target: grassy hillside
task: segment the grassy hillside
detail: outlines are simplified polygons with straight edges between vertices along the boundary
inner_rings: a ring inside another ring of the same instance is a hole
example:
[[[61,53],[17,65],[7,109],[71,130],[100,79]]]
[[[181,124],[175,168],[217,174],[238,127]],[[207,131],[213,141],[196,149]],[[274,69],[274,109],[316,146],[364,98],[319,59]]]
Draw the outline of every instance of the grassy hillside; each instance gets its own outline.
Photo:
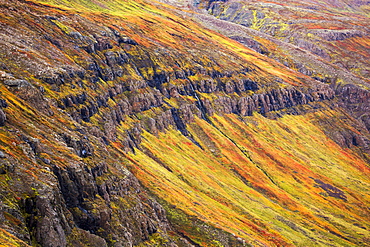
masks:
[[[369,167],[370,123],[367,111],[370,98],[362,72],[356,75],[346,69],[341,71],[345,86],[321,80],[302,73],[245,46],[236,39],[230,39],[224,28],[218,33],[216,28],[209,29],[196,18],[190,18],[195,12],[182,12],[172,6],[153,1],[85,1],[81,0],[11,1],[0,0],[0,245],[7,246],[312,246],[366,246],[369,241]],[[356,37],[344,42],[366,57],[367,38]],[[278,50],[285,46],[272,39],[262,37],[256,41]],[[336,65],[322,59],[323,73],[331,74]]]
[[[322,130],[315,124],[315,119],[339,114],[332,111],[324,111],[301,116],[288,116],[275,120],[270,120],[258,115],[241,119],[234,115],[217,116],[211,117],[212,125],[198,118],[190,127],[190,131],[199,138],[200,148],[180,134],[172,130],[157,137],[144,132],[143,150],[129,157],[135,162],[133,169],[138,178],[159,197],[169,202],[173,208],[180,209],[188,215],[192,215],[245,239],[253,239],[255,245],[282,246],[360,246],[366,244],[368,210],[366,206],[369,202],[368,177],[369,167],[356,153],[342,148],[326,137]],[[212,244],[198,241],[201,246],[213,246]],[[192,237],[192,230],[182,229],[187,234]],[[175,214],[171,216],[177,220]]]
[[[311,76],[325,81],[336,80],[340,83],[347,83],[353,75],[368,83],[369,32],[367,26],[369,25],[368,6],[365,2],[327,1],[250,1],[233,1],[219,1],[211,3],[213,1],[201,1],[200,7],[207,8],[209,13],[222,20],[237,24],[237,27],[223,23],[214,23],[210,20],[201,19],[201,23],[207,24],[230,37],[271,57],[294,69]],[[335,69],[329,69],[325,63],[333,65]],[[319,60],[319,64],[315,65],[314,60]]]

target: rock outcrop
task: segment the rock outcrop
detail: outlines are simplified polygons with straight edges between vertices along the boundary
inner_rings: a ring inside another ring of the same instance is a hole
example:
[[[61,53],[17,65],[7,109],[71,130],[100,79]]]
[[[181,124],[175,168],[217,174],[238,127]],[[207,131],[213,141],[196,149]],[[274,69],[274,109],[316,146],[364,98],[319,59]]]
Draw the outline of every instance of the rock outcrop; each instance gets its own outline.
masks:
[[[6,115],[4,111],[3,112],[2,108],[6,108],[8,105],[6,101],[6,100],[0,98],[0,126],[1,126],[5,125],[6,119]]]
[[[67,208],[72,214],[73,220],[78,227],[93,234],[97,234],[107,240],[109,245],[115,244],[122,246],[133,246],[138,244],[143,241],[148,240],[151,235],[160,231],[164,234],[170,229],[164,210],[158,203],[148,197],[143,190],[134,176],[128,171],[120,170],[121,179],[117,176],[112,176],[107,165],[103,163],[90,169],[79,163],[69,167],[65,170],[54,166],[54,172],[58,180],[61,191]],[[126,198],[124,201],[119,198]],[[145,203],[141,202],[145,199]]]
[[[4,125],[6,120],[6,116],[2,109],[0,109],[0,126],[3,126]]]
[[[336,94],[339,99],[339,104],[349,112],[351,113],[351,115],[360,120],[362,120],[367,129],[370,130],[368,121],[370,109],[370,94],[369,90],[367,90],[355,85],[350,84],[348,85],[338,86],[336,89]]]
[[[175,242],[168,237],[168,231],[173,231],[166,217],[166,213],[161,205],[148,195],[137,179],[125,168],[112,162],[108,165],[102,162],[92,166],[80,161],[75,161],[65,167],[56,166],[55,161],[41,157],[44,152],[32,152],[32,143],[24,137],[17,141],[24,152],[28,152],[28,157],[43,165],[38,170],[23,165],[10,155],[3,154],[0,161],[0,175],[12,177],[15,184],[11,188],[7,183],[8,193],[16,193],[20,190],[28,196],[17,196],[10,198],[13,204],[5,203],[0,205],[2,219],[0,226],[26,242],[48,247],[55,246],[134,246],[146,241],[153,235],[163,239],[163,246],[174,246]],[[181,239],[182,243],[187,246],[187,240]],[[32,174],[31,177],[24,174]]]

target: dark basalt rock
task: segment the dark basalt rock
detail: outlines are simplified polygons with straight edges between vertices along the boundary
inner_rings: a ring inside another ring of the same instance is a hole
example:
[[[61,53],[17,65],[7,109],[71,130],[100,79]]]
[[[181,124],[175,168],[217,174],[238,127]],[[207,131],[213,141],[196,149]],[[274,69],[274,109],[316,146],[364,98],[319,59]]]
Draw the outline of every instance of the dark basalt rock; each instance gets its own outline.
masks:
[[[339,104],[344,108],[353,116],[363,122],[367,129],[370,131],[369,121],[370,103],[370,91],[364,89],[352,84],[348,84],[343,86],[338,86],[336,89],[336,94],[339,99]]]
[[[362,37],[366,35],[363,32],[355,30],[327,30],[327,29],[323,31],[318,31],[314,33],[314,34],[319,36],[328,41],[341,41],[349,38],[356,37]]]
[[[220,94],[212,101],[203,97],[198,97],[198,91],[194,90],[193,85],[189,82],[188,86],[183,89],[179,89],[175,86],[179,92],[192,96],[198,100],[193,104],[186,104],[182,105],[178,108],[173,108],[154,118],[144,118],[140,124],[126,132],[127,136],[123,144],[127,147],[126,151],[132,151],[140,146],[141,139],[140,134],[142,127],[151,133],[155,134],[159,131],[164,131],[171,125],[176,127],[185,136],[189,136],[186,125],[194,121],[195,116],[202,118],[208,121],[208,117],[216,113],[237,114],[244,116],[252,116],[254,111],[265,115],[270,112],[293,108],[293,107],[319,101],[333,99],[334,95],[334,91],[326,84],[318,85],[314,88],[309,89],[305,88],[297,88],[293,87],[284,89],[273,89],[267,92],[245,97],[228,96]],[[144,102],[151,102],[149,98],[156,98],[150,94],[141,94],[145,97],[140,97],[139,94],[135,96],[132,95],[124,108],[127,109],[127,105],[133,105],[132,111],[125,111],[120,108],[111,111],[111,114],[105,114],[106,124],[106,129],[110,130],[107,134],[108,137],[114,139],[113,135],[115,127],[122,120],[125,115],[139,112],[149,109],[149,104]],[[233,93],[237,91],[237,86],[231,87],[229,93]],[[246,80],[241,82],[241,87],[245,86],[242,84],[255,83]],[[291,114],[299,114],[294,110],[290,110]]]
[[[63,109],[70,107],[73,107],[75,105],[79,105],[85,103],[86,99],[87,101],[87,97],[86,93],[82,93],[82,94],[75,95],[71,95],[64,98],[62,100],[64,106],[58,106],[61,107]]]
[[[347,201],[347,197],[343,191],[334,186],[330,184],[325,183],[318,179],[313,180],[317,183],[318,187],[319,187],[325,191],[328,195],[329,196],[346,201]]]
[[[3,110],[0,109],[0,126],[4,126],[6,121],[6,115],[3,111]]]
[[[359,117],[361,118],[359,118],[364,124],[367,130],[370,131],[370,114],[366,115],[366,114],[363,115]]]
[[[167,74],[165,73],[156,74],[158,73],[154,74],[152,79],[150,80],[148,80],[148,85],[152,87],[160,88],[163,83],[167,83],[169,80],[169,78]]]
[[[293,106],[306,104],[310,102],[332,99],[334,96],[334,91],[328,87],[323,87],[312,90],[309,94],[308,92],[304,93],[295,88],[285,89],[274,89],[269,92],[262,94],[256,94],[252,96],[244,97],[238,99],[238,100],[226,97],[219,97],[217,100],[217,105],[221,106],[221,111],[227,113],[235,113],[240,114],[243,116],[251,116],[254,110],[263,114],[272,111],[277,111],[286,108],[293,107]]]
[[[66,233],[72,231],[70,227],[60,208],[59,204],[62,203],[61,199],[58,194],[51,198],[39,196],[27,198],[21,201],[25,212],[28,216],[27,215],[26,222],[27,226],[35,240],[43,246],[48,247],[63,247],[67,245],[66,237]]]
[[[203,1],[207,3],[207,8],[209,8],[210,7],[212,3],[217,2],[226,2],[229,0],[206,0],[208,1]]]
[[[121,178],[110,174],[108,166],[103,162],[90,169],[80,164],[71,165],[65,169],[55,167],[54,172],[59,182],[64,199],[68,208],[71,212],[78,227],[95,235],[99,235],[103,237],[110,235],[119,246],[130,246],[138,244],[142,241],[149,239],[149,236],[155,233],[160,229],[165,232],[169,227],[164,209],[156,202],[148,198],[141,192],[141,188],[135,177],[127,171],[121,171]],[[124,198],[131,198],[131,207],[115,208],[115,214],[118,218],[112,219],[112,210],[110,203],[119,205],[120,201],[119,197]],[[119,222],[117,228],[111,225],[112,221]],[[141,203],[138,196],[145,200],[145,204]],[[97,183],[98,180],[103,182]],[[103,201],[98,198],[103,198]]]
[[[24,136],[26,135],[21,135],[21,136],[23,140],[24,141],[28,144],[34,153],[36,155],[37,155],[41,152],[40,141],[40,140],[35,138]]]
[[[73,138],[73,137],[66,134],[64,134],[62,135],[63,139],[67,145],[67,146],[72,148],[75,150],[76,154],[83,158],[93,155],[94,150],[92,145],[89,142],[86,136],[78,140],[79,139]]]
[[[96,43],[94,45],[95,50],[98,51],[102,51],[106,50],[111,49],[113,48],[112,44],[111,44],[109,39],[104,37],[100,37],[96,38]]]
[[[179,114],[179,112],[176,108],[172,108],[171,111],[174,121],[178,130],[181,131],[182,134],[186,136],[188,135],[188,131],[187,131],[185,123],[183,122]]]
[[[13,87],[17,87],[28,86],[30,85],[28,81],[20,79],[7,79],[9,80],[4,80],[3,83],[8,86]]]
[[[61,49],[62,47],[62,45],[58,40],[51,37],[47,35],[45,35],[44,38],[45,39],[54,45],[58,48]]]
[[[4,108],[8,107],[8,102],[7,104],[6,100],[0,98],[0,108]]]
[[[299,47],[301,48],[309,51],[316,55],[321,57],[325,59],[330,59],[330,57],[328,53],[324,50],[317,44],[313,42],[298,38],[294,40],[294,44]]]

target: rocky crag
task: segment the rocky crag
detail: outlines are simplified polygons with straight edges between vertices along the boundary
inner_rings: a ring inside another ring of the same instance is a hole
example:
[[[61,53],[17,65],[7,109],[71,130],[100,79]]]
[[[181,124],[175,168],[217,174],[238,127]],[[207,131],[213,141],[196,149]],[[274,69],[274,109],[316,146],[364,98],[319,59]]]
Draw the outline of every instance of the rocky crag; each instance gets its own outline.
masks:
[[[143,1],[119,1],[88,3],[79,0],[63,4],[52,1],[18,1],[0,1],[1,20],[0,25],[0,170],[1,186],[0,243],[9,246],[154,246],[293,246],[312,241],[319,246],[361,245],[367,243],[368,217],[369,123],[369,92],[359,76],[354,82],[343,85],[334,81],[320,81],[293,70],[244,46],[174,12],[169,6]],[[296,148],[285,146],[292,140]],[[331,169],[328,175],[321,169]],[[347,217],[339,212],[344,209]]]

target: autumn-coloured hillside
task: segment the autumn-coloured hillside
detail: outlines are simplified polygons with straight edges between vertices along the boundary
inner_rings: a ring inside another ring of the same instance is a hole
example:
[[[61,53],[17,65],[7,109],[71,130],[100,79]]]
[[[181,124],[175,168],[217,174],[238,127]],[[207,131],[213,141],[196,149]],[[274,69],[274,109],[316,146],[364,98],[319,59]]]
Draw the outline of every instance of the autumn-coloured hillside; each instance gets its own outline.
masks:
[[[369,82],[369,31],[369,4],[361,1],[254,1],[230,0],[228,1],[201,1],[200,7],[206,9],[208,13],[225,22],[214,22],[207,17],[202,17],[204,23],[209,26],[257,51],[275,59],[289,67],[320,80],[328,82],[334,80],[340,83],[347,83],[347,80],[357,80],[353,77],[363,77],[360,79]],[[234,23],[238,25],[231,25],[227,23]],[[319,64],[314,63],[318,60]]]
[[[230,1],[70,0],[0,0],[0,246],[217,246],[368,246],[370,241],[370,121],[368,4],[364,2],[327,1]]]

